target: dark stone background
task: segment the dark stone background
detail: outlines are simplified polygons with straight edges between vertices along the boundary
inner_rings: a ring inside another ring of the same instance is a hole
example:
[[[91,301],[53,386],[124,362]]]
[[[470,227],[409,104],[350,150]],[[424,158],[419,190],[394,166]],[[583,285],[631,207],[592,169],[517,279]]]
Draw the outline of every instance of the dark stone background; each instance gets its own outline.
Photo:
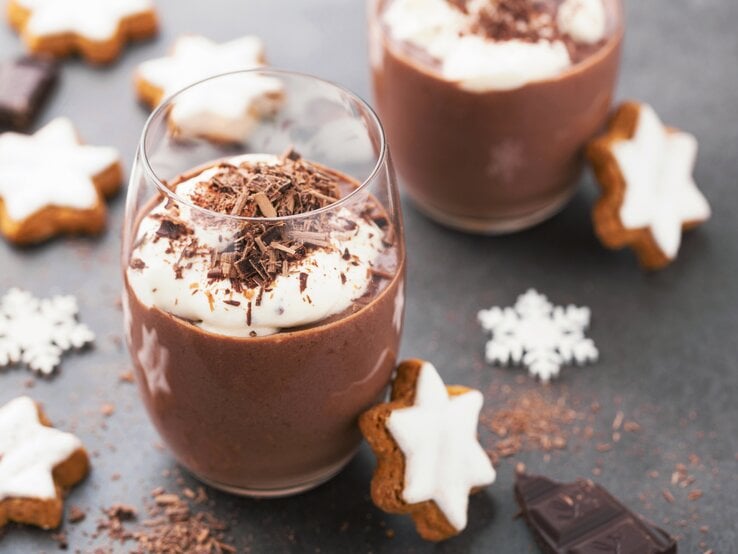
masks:
[[[613,253],[602,249],[592,233],[589,212],[596,195],[590,176],[583,179],[581,192],[558,217],[532,230],[506,238],[469,237],[439,228],[406,204],[409,282],[404,354],[432,358],[448,381],[481,387],[512,385],[512,395],[538,387],[529,380],[517,383],[520,370],[489,368],[482,361],[484,334],[474,320],[478,308],[510,304],[529,287],[536,287],[558,303],[591,306],[594,321],[590,333],[601,350],[601,361],[593,366],[564,369],[561,380],[542,392],[552,399],[567,393],[571,402],[600,402],[595,439],[549,456],[535,450],[516,457],[531,469],[563,480],[592,475],[592,467],[603,465],[599,480],[627,503],[681,537],[680,552],[738,553],[737,514],[738,340],[738,217],[738,104],[734,90],[738,87],[738,4],[733,0],[653,0],[628,2],[628,29],[620,96],[649,100],[668,122],[696,133],[702,149],[695,176],[714,207],[714,220],[685,239],[680,258],[672,268],[649,276],[639,270],[630,252]],[[24,369],[13,368],[0,372],[0,404],[24,392],[43,402],[52,420],[63,429],[73,429],[93,453],[94,471],[68,500],[90,512],[83,524],[65,526],[73,550],[89,551],[108,542],[90,539],[100,508],[118,501],[141,505],[155,485],[177,491],[175,461],[160,448],[133,385],[118,382],[119,373],[129,368],[128,354],[120,347],[121,313],[116,307],[120,286],[118,252],[124,194],[112,201],[109,233],[98,240],[62,239],[31,250],[16,250],[0,242],[0,292],[18,284],[41,296],[68,292],[80,297],[81,317],[99,336],[94,351],[66,357],[60,372],[50,380],[37,379],[32,390],[24,385],[31,375]],[[129,167],[147,112],[135,102],[130,78],[136,63],[163,53],[176,35],[195,31],[221,41],[254,32],[266,40],[269,57],[276,66],[314,73],[369,96],[364,6],[359,0],[210,0],[206,2],[158,1],[163,29],[156,41],[134,46],[112,68],[92,69],[75,60],[65,63],[61,85],[37,125],[59,115],[71,116],[88,143],[117,146]],[[259,552],[426,552],[435,548],[419,540],[407,519],[379,513],[367,498],[373,458],[365,448],[343,473],[327,485],[296,498],[257,502],[211,492],[217,514],[234,522],[231,534],[238,549]],[[512,494],[513,462],[506,460],[498,467],[498,483],[472,501],[469,530],[435,549],[444,552],[524,553],[537,551],[523,523],[513,520],[516,510]],[[703,467],[689,468],[704,498],[689,503],[684,490],[671,486],[677,501],[671,505],[661,497],[676,463],[686,463],[691,452],[701,456]],[[11,526],[0,543],[2,552],[54,551],[57,547],[45,532]],[[618,408],[642,425],[641,433],[626,433],[611,452],[597,452],[595,444],[609,440],[610,424]],[[3,58],[22,52],[18,39],[4,25],[0,30],[0,51]],[[111,418],[101,416],[100,405],[112,401],[117,410]],[[487,394],[487,409],[499,408],[503,396]],[[652,499],[647,510],[638,494]],[[493,440],[485,431],[482,438],[488,447]]]

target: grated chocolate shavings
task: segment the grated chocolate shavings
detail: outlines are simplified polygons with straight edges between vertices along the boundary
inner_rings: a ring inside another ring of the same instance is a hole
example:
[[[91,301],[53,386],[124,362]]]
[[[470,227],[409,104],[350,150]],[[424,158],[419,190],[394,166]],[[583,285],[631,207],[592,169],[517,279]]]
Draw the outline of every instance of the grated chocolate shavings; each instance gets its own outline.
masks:
[[[468,13],[468,5],[469,0],[447,0],[448,3],[460,11],[464,13]]]
[[[156,233],[157,237],[165,238],[173,240],[177,240],[191,233],[191,231],[185,224],[176,222],[173,220],[165,217],[161,222],[160,226]]]
[[[498,438],[489,453],[493,461],[513,456],[524,450],[532,449],[547,452],[566,449],[568,442],[571,425],[580,418],[580,414],[568,406],[565,398],[559,398],[552,402],[537,392],[527,392],[512,400],[507,407],[483,414],[482,420]]]
[[[330,236],[325,230],[325,218],[318,216],[298,223],[272,220],[276,218],[316,211],[337,201],[341,196],[340,183],[345,183],[345,178],[304,160],[292,150],[282,156],[278,164],[246,161],[237,166],[225,163],[219,166],[214,176],[209,181],[201,183],[200,190],[192,198],[196,205],[217,212],[251,218],[265,218],[263,222],[257,221],[244,222],[236,234],[233,244],[223,252],[211,251],[212,266],[207,274],[210,279],[230,279],[235,290],[268,286],[278,275],[288,273],[290,266],[305,258],[312,249],[331,247]],[[169,233],[180,238],[176,231],[175,223],[165,219],[158,234]],[[199,251],[200,246],[192,238],[189,252],[182,252],[185,258]]]
[[[137,523],[137,531],[126,530],[125,523],[137,520],[136,509],[119,503],[104,511],[106,518],[98,524],[98,532],[107,531],[109,537],[122,543],[135,540],[137,547],[131,551],[154,554],[183,554],[187,553],[210,554],[236,553],[236,548],[224,541],[228,526],[209,512],[193,510],[192,505],[202,504],[207,498],[202,488],[196,493],[188,488],[184,492],[185,500],[177,494],[167,493],[162,489],[157,489],[152,492],[154,504],[146,510],[148,518]]]
[[[135,270],[142,270],[146,268],[146,264],[145,263],[142,259],[138,258],[132,258],[130,262],[130,267]]]
[[[550,40],[556,38],[558,33],[554,24],[554,13],[547,3],[534,0],[496,0],[483,8],[479,13],[471,29],[473,33],[482,35],[494,40],[504,41],[519,40],[530,42],[536,42],[542,39]],[[467,11],[466,4],[462,10]]]

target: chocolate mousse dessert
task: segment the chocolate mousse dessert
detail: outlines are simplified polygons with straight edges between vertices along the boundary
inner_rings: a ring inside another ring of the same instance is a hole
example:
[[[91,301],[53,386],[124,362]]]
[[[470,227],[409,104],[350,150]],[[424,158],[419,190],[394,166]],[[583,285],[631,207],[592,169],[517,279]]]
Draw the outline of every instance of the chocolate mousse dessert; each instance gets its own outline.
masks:
[[[362,440],[357,424],[358,415],[384,396],[397,359],[403,313],[404,253],[398,227],[376,199],[349,176],[303,159],[293,151],[280,156],[247,154],[197,168],[171,181],[138,214],[128,252],[124,252],[125,300],[128,340],[144,402],[157,429],[180,462],[202,480],[230,492],[258,496],[277,496],[311,488],[335,474],[350,460]]]
[[[467,231],[493,233],[514,231],[531,226],[554,214],[572,196],[581,167],[583,145],[605,124],[618,74],[623,28],[621,0],[373,0],[371,23],[371,54],[376,98],[398,170],[410,195],[420,209],[442,223]]]

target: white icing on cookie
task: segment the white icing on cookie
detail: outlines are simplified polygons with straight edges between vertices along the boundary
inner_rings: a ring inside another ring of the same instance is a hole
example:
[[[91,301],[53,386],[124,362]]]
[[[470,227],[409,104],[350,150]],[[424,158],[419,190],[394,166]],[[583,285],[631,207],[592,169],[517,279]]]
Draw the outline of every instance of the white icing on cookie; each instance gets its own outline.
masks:
[[[26,33],[36,36],[48,36],[72,33],[94,41],[104,41],[114,38],[123,19],[154,10],[152,0],[13,0],[21,7],[32,13],[24,29]]]
[[[47,206],[53,206],[77,209],[92,209],[100,202],[99,194],[92,180],[109,168],[119,163],[119,154],[112,148],[83,145],[79,142],[73,124],[67,118],[57,118],[33,135],[25,135],[9,132],[0,135],[0,196],[3,200],[8,215],[12,220],[19,221],[27,218]]]
[[[246,140],[259,119],[273,114],[281,104],[284,89],[278,79],[255,75],[234,75],[220,80],[215,83],[204,83],[176,98],[170,114],[170,120],[180,134],[187,136],[203,136],[238,142]],[[235,71],[262,67],[265,59],[263,43],[258,37],[248,36],[218,45],[202,36],[184,36],[177,40],[170,56],[151,60],[140,65],[138,69],[139,79],[163,91],[166,97],[192,84],[212,76]]]
[[[680,247],[683,225],[689,222],[699,222],[707,220],[711,214],[710,206],[698,188],[692,176],[698,148],[697,140],[691,134],[666,129],[653,109],[644,103],[640,108],[636,132],[632,139],[620,141],[613,145],[612,150],[626,184],[624,198],[620,211],[620,216],[623,226],[629,229],[649,228],[658,246],[667,257],[675,258]]]
[[[477,438],[478,417],[483,404],[483,394],[475,390],[456,396],[449,396],[442,380],[433,365],[425,363],[422,367],[417,381],[414,406],[393,411],[387,421],[387,428],[404,454],[406,463],[404,482],[403,499],[410,504],[433,500],[454,528],[460,531],[467,526],[468,497],[472,489],[493,483],[496,476],[494,468]]]
[[[140,78],[163,91],[164,95],[168,96],[194,83],[219,74],[240,70],[260,67],[264,65],[265,54],[263,42],[257,36],[246,36],[224,43],[218,44],[202,36],[196,35],[185,35],[175,41],[170,55],[144,62],[138,66],[137,71]]]
[[[42,499],[52,499],[57,497],[52,472],[55,467],[68,459],[74,452],[82,447],[81,441],[75,436],[41,424],[38,415],[37,407],[33,400],[25,396],[14,399],[0,409],[0,500],[11,497]]]

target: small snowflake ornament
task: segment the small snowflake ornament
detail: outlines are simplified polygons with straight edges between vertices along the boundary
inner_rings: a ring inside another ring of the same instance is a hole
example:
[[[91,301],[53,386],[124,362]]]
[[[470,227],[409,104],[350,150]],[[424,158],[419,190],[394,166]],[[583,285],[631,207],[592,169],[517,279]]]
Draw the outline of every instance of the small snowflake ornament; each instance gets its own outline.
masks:
[[[62,352],[75,348],[80,348],[94,340],[94,336],[90,329],[76,320],[78,308],[76,299],[72,296],[58,296],[48,299],[37,299],[28,292],[13,288],[0,299],[0,367],[20,362],[26,365],[32,370],[48,375],[60,364]]]
[[[492,337],[486,346],[486,360],[490,363],[504,365],[512,364],[526,366],[532,376],[537,376],[544,383],[559,375],[561,365],[575,362],[580,365],[598,360],[598,351],[593,341],[585,337],[584,332],[590,323],[590,312],[589,308],[570,305],[566,307],[553,306],[546,297],[532,289],[519,297],[514,307],[502,308],[496,307],[478,312],[478,319],[484,329],[492,333]]]

